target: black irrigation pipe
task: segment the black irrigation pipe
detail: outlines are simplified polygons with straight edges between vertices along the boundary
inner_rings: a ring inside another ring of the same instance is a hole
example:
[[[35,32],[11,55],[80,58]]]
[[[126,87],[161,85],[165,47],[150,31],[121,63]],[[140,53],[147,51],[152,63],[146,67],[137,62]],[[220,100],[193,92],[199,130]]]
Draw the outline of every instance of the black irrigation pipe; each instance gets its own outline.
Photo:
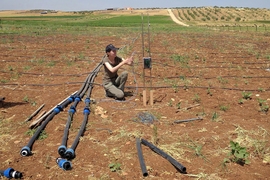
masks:
[[[68,117],[65,128],[64,133],[62,140],[62,144],[59,146],[58,151],[59,155],[63,158],[71,159],[73,158],[68,158],[66,157],[67,151],[67,144],[68,134],[71,123],[73,119],[73,116],[76,111],[76,108],[78,104],[83,97],[85,93],[85,92],[88,88],[88,91],[86,99],[85,98],[86,107],[84,111],[84,114],[87,114],[89,108],[90,98],[93,82],[102,65],[102,62],[101,62],[88,77],[85,84],[84,89],[79,95],[75,97],[75,101],[73,105],[70,108]],[[73,157],[73,151],[75,150],[69,150],[68,155],[69,156]],[[90,109],[89,112],[90,114]],[[73,149],[75,149],[74,147]]]
[[[27,144],[27,145],[22,148],[20,152],[21,156],[28,156],[32,154],[31,152],[32,146],[34,143],[36,139],[37,139],[41,132],[46,126],[53,118],[56,115],[62,111],[69,104],[74,101],[74,98],[75,97],[71,96],[68,98],[63,102],[55,107],[51,113],[49,114],[36,131],[32,137]]]
[[[146,140],[142,139],[141,138],[141,143],[146,146],[150,148],[153,151],[161,156],[167,160],[176,168],[182,173],[186,173],[186,167],[185,167],[169,155],[167,154],[163,151],[157,147]]]
[[[76,107],[77,105],[80,101],[88,87],[89,86],[87,86],[92,73],[92,71],[87,77],[84,83],[74,98],[75,102],[74,103],[70,108],[68,112],[69,114],[68,119],[66,125],[66,129],[65,127],[64,134],[62,140],[62,145],[58,147],[58,152],[61,156],[65,156],[64,155],[66,151],[66,147],[68,136],[69,128],[71,123],[73,119],[73,116],[76,111]],[[56,161],[59,167],[65,170],[70,170],[72,167],[71,162],[65,159],[61,158],[57,158]]]
[[[147,87],[141,86],[135,86],[137,87],[131,86],[127,86],[125,87],[130,89],[139,88],[144,88],[159,89],[174,88],[182,88],[187,89],[192,88],[196,89],[194,88],[203,89],[217,89],[228,90],[243,91],[259,91],[258,89],[254,90],[255,89],[247,89],[231,88],[221,88],[217,87],[201,86],[173,86],[175,87],[169,86],[150,86],[152,87],[148,86]],[[265,91],[270,91],[270,88],[266,89],[263,90]]]
[[[138,138],[136,138],[136,144],[137,152],[139,160],[140,165],[142,172],[142,173],[144,177],[148,176],[147,168],[146,167],[143,156],[141,146],[141,140]]]
[[[12,168],[8,168],[5,170],[0,170],[0,175],[5,177],[9,179],[15,178],[16,179],[20,179],[24,176],[23,175],[21,172],[17,171],[16,171]]]
[[[96,76],[99,71],[99,70],[102,66],[102,61],[96,69],[95,72],[91,78],[91,80],[89,86],[89,87],[85,101],[85,107],[83,112],[84,116],[84,119],[82,123],[79,131],[75,139],[70,148],[66,150],[64,157],[69,160],[74,159],[75,157],[75,151],[78,144],[80,140],[80,137],[84,135],[83,134],[85,130],[86,126],[88,122],[88,117],[90,113],[90,98],[92,91],[93,87],[92,82],[94,82]]]
[[[39,127],[35,133],[29,141],[28,144],[21,149],[20,154],[23,156],[28,156],[32,154],[31,152],[32,146],[34,143],[36,139],[37,139],[41,132],[46,126],[53,118],[53,117],[59,113],[72,102],[73,102],[76,96],[85,94],[85,93],[87,89],[86,83],[85,83],[78,92],[74,95],[73,94],[68,98],[54,108],[50,114],[48,114],[46,118]],[[90,76],[90,74],[87,78],[86,82],[87,82]]]
[[[196,118],[187,119],[183,120],[176,120],[173,122],[177,124],[181,123],[193,121],[199,120],[203,120],[204,119],[200,117],[196,117]]]

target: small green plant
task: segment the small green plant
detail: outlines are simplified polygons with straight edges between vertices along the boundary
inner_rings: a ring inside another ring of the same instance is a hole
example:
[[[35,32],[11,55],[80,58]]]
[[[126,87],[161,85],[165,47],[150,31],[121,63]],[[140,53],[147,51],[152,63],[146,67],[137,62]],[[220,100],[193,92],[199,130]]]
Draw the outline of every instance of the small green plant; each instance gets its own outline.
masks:
[[[228,110],[229,108],[229,107],[225,105],[221,105],[220,108],[220,110],[224,111],[224,112]]]
[[[3,83],[7,83],[9,81],[5,79],[1,79],[0,82]]]
[[[266,91],[262,88],[258,88],[258,91],[261,92]]]
[[[242,94],[243,99],[247,99],[245,100],[251,99],[252,93],[251,92],[247,92],[243,91]]]
[[[26,71],[31,69],[31,66],[26,66],[25,65],[24,70],[26,70]]]
[[[201,101],[201,99],[199,95],[197,94],[195,94],[194,98],[192,100],[195,102],[200,103]]]
[[[238,142],[236,142],[230,141],[230,146],[231,150],[228,155],[229,157],[224,159],[224,163],[233,162],[241,165],[248,164],[251,162],[248,159],[249,154],[246,149],[246,147],[241,147]]]
[[[213,121],[217,120],[219,116],[217,112],[214,112],[211,119],[213,120],[211,121]]]
[[[245,103],[244,102],[244,99],[242,98],[240,99],[239,99],[238,103],[241,104]]]
[[[111,172],[115,172],[121,170],[121,164],[116,162],[112,163],[111,164],[110,162],[109,167],[111,171]]]
[[[47,65],[50,67],[51,67],[55,66],[55,62],[54,61],[50,61]]]
[[[171,107],[173,106],[173,100],[171,98],[169,102],[168,101],[168,106]]]
[[[180,90],[179,89],[177,84],[173,84],[172,87],[173,88],[175,93],[176,93]]]
[[[28,96],[24,96],[23,101],[25,102],[29,102],[29,100]]]
[[[257,99],[259,103],[259,106],[262,106],[265,102],[266,104],[266,100],[259,98]]]
[[[219,82],[219,83],[223,84],[227,84],[228,82],[228,80],[223,78],[224,77],[218,76],[217,78]]]
[[[9,71],[13,71],[15,69],[13,67],[9,65],[8,67]]]
[[[177,109],[180,109],[181,107],[181,102],[178,102],[176,105]]]
[[[33,100],[29,99],[27,95],[25,97],[24,95],[23,102],[30,103],[31,103],[32,106],[36,106],[37,103]]]
[[[78,58],[81,60],[83,60],[85,57],[84,53],[80,52],[82,53],[80,53]]]
[[[266,113],[269,111],[269,105],[268,105],[266,100],[259,98],[258,99],[259,105],[260,107],[260,111]]]
[[[213,95],[212,92],[211,93],[209,86],[207,89],[207,94],[211,96]]]

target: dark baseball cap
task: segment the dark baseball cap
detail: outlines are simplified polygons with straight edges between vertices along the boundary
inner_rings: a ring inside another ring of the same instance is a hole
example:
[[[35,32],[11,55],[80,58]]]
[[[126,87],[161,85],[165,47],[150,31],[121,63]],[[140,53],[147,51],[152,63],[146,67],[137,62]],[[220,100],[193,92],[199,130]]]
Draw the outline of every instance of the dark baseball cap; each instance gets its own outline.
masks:
[[[116,48],[114,45],[110,44],[108,46],[107,44],[105,51],[106,53],[111,51],[112,50],[118,50],[120,48]]]

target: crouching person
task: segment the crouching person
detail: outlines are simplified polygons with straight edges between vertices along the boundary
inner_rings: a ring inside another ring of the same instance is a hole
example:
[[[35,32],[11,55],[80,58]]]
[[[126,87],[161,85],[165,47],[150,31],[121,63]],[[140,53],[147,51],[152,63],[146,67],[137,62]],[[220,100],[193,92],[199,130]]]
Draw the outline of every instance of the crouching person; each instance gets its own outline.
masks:
[[[103,58],[104,73],[103,82],[103,86],[105,90],[106,94],[107,97],[111,97],[116,99],[117,100],[125,100],[124,93],[125,84],[127,80],[128,76],[128,72],[127,71],[123,71],[119,76],[118,73],[118,69],[124,65],[132,65],[133,61],[133,57],[132,56],[126,59],[121,58],[117,56],[117,50],[120,48],[116,48],[114,45],[110,44],[106,46],[105,50],[106,54]]]

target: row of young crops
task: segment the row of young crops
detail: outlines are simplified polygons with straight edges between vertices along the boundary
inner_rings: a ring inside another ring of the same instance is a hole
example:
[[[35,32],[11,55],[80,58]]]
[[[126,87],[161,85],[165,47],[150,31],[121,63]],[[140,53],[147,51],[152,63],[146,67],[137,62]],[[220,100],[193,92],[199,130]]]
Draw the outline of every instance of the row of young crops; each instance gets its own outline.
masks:
[[[229,23],[236,22],[249,22],[264,21],[265,23],[269,23],[268,18],[269,20],[270,14],[270,10],[268,9],[243,8],[229,8],[207,7],[203,7],[201,8],[179,8],[174,10],[174,14],[181,20],[189,22],[220,22],[224,23],[229,22]]]

